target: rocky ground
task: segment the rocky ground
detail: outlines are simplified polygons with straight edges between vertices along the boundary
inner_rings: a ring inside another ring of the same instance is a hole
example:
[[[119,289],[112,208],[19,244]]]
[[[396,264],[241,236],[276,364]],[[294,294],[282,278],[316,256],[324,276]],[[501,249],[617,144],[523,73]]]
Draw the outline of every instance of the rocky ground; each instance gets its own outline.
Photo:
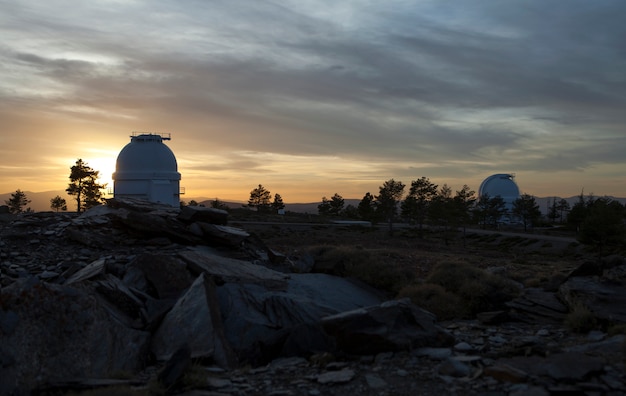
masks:
[[[564,324],[564,317],[570,309],[559,292],[538,287],[526,287],[523,295],[512,304],[509,312],[485,313],[472,320],[455,320],[437,323],[453,340],[445,345],[415,345],[402,349],[358,354],[339,350],[290,356],[276,356],[259,364],[220,364],[215,354],[205,358],[149,360],[140,370],[130,370],[103,378],[68,378],[39,384],[33,391],[43,394],[63,394],[69,392],[144,394],[174,393],[200,395],[430,395],[434,394],[483,395],[620,395],[626,392],[624,365],[624,336],[603,325],[583,334],[572,333]],[[36,213],[17,216],[0,215],[0,283],[3,293],[0,321],[3,377],[18,367],[7,352],[20,324],[10,291],[25,280],[34,279],[42,284],[63,285],[81,272],[99,262],[104,263],[107,271],[125,279],[137,257],[146,254],[164,256],[185,255],[190,246],[209,244],[230,259],[243,259],[277,269],[289,267],[290,260],[296,261],[307,246],[338,243],[395,249],[397,264],[413,268],[423,277],[439,257],[454,254],[475,254],[480,266],[502,265],[502,259],[510,254],[519,261],[520,255],[532,253],[520,248],[516,252],[463,247],[456,251],[440,242],[424,243],[411,238],[391,238],[367,232],[344,230],[332,232],[323,227],[301,230],[272,226],[253,230],[260,238],[252,238],[249,233],[207,236],[206,225],[203,232],[189,233],[190,224],[155,233],[156,224],[143,224],[143,216],[126,223],[111,214]],[[624,262],[614,258],[610,267],[590,269],[570,283],[567,296],[584,296],[596,313],[600,323],[607,323],[607,318],[613,318],[612,326],[623,323],[623,308],[612,306],[612,301],[622,301]],[[565,260],[556,253],[550,260],[571,262],[567,271],[578,268],[587,260],[579,255]],[[610,287],[595,287],[607,277]],[[611,290],[611,295],[593,294],[598,290]],[[104,273],[93,277],[102,285]],[[20,394],[20,389],[11,389],[12,394]],[[234,282],[221,274],[226,283]]]

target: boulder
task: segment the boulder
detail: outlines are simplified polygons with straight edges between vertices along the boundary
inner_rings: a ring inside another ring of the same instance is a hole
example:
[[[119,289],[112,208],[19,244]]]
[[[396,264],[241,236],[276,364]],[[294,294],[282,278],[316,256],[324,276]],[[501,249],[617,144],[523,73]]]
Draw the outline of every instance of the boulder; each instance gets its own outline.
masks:
[[[226,333],[229,341],[242,361],[261,364],[283,354],[289,357],[299,351],[304,354],[329,349],[331,342],[318,325],[323,317],[349,310],[380,303],[380,296],[371,290],[360,286],[348,280],[323,274],[292,274],[285,290],[273,290],[260,283],[226,283],[217,290]],[[302,345],[301,341],[306,338],[314,341],[311,346]]]
[[[512,310],[511,316],[518,320],[530,323],[544,322],[549,323],[562,324],[568,312],[568,307],[561,302],[555,293],[546,291],[538,288],[525,288],[518,297],[506,303],[506,306]]]
[[[408,350],[421,347],[434,347],[451,345],[454,341],[454,337],[436,324],[434,315],[412,304],[409,299],[402,299],[385,302],[379,305],[349,311],[326,317],[322,319],[322,325],[327,334],[335,338],[338,349],[355,354],[370,355],[383,352]]]
[[[193,279],[188,272],[186,263],[177,257],[169,255],[160,255],[149,253],[144,253],[139,255],[129,263],[127,272],[129,275],[127,281],[138,278],[133,275],[135,269],[139,269],[155,292],[157,297],[163,299],[176,298],[191,285]]]
[[[103,276],[105,274],[106,266],[106,259],[102,258],[94,261],[89,264],[76,272],[67,279],[65,280],[64,284],[69,285],[80,282],[90,279]]]
[[[150,333],[126,327],[110,313],[111,307],[105,308],[97,293],[88,284],[82,283],[71,287],[45,283],[31,278],[3,289],[0,298],[3,302],[3,306],[10,307],[10,314],[2,315],[4,324],[0,339],[2,362],[0,369],[0,394],[24,393],[50,383],[71,381],[77,378],[106,378],[122,372],[134,373],[143,368],[148,358]]]
[[[195,206],[186,206],[182,207],[178,216],[177,217],[181,222],[186,223],[200,222],[212,224],[226,225],[228,220],[228,212],[220,209]]]
[[[559,289],[559,296],[571,307],[581,303],[593,313],[597,319],[603,322],[613,324],[626,323],[626,290],[621,282],[615,282],[604,279],[593,277],[572,277],[562,284]]]
[[[242,229],[223,225],[218,225],[202,222],[193,223],[198,226],[204,238],[208,242],[213,242],[213,244],[236,247],[240,247],[243,241],[251,235]]]
[[[222,256],[208,249],[202,249],[201,248],[179,252],[179,257],[183,259],[187,264],[192,272],[198,273],[204,273],[217,278],[222,282],[257,283],[269,288],[278,289],[286,289],[289,275],[275,271],[259,265],[254,264],[248,261],[234,259]]]
[[[215,290],[215,283],[202,273],[193,283],[189,289],[177,302],[167,314],[153,336],[151,349],[158,360],[169,360],[174,353],[186,344],[190,350],[190,357],[195,358],[212,358],[220,365],[225,368],[232,367],[235,359],[224,336],[224,332]]]

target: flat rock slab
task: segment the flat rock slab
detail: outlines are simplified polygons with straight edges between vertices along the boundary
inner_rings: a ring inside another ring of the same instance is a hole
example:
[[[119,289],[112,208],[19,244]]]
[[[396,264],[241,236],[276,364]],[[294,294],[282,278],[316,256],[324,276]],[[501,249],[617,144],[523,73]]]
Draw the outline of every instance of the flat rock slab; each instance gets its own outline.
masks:
[[[103,275],[105,273],[105,269],[106,259],[99,259],[94,261],[75,273],[68,279],[64,283],[65,285],[69,285],[99,276]]]
[[[379,305],[354,310],[323,318],[321,323],[327,334],[335,338],[338,348],[349,353],[370,355],[390,351],[410,350],[421,347],[450,346],[454,341],[454,337],[436,324],[434,315],[416,306],[408,299],[387,301]]]
[[[269,288],[276,289],[285,289],[290,275],[275,271],[263,266],[254,264],[248,261],[239,260],[221,256],[206,250],[197,249],[180,252],[179,255],[188,265],[190,270],[200,273],[204,273],[215,277],[226,283],[252,283],[261,284]]]
[[[581,302],[594,314],[596,318],[611,323],[626,323],[626,289],[623,284],[600,280],[594,277],[574,277],[569,279],[559,287],[559,292],[561,297],[569,304],[573,306],[578,302]]]
[[[152,338],[152,351],[158,360],[168,360],[178,350],[184,346],[189,347],[191,358],[204,358],[213,357],[216,361],[223,360],[224,349],[229,349],[223,336],[223,332],[218,305],[212,281],[201,274],[165,317]],[[230,361],[221,361],[226,365],[230,365]]]

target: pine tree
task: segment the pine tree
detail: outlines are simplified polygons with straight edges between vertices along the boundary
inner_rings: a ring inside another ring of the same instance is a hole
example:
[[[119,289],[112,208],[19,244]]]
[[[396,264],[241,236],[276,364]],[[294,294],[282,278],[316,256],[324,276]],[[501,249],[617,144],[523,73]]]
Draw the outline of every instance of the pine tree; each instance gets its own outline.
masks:
[[[9,212],[15,214],[21,213],[25,210],[22,208],[32,201],[27,199],[27,197],[25,193],[18,188],[15,192],[11,194],[11,198],[9,200],[5,200],[6,205],[9,207]]]
[[[70,179],[70,183],[66,191],[70,195],[76,196],[77,206],[77,213],[103,203],[103,199],[101,190],[106,188],[106,184],[100,184],[96,182],[99,176],[99,171],[94,170],[85,162],[79,158],[71,168]]]
[[[277,211],[281,210],[285,208],[285,205],[282,198],[280,194],[276,193],[274,196],[274,199],[271,205],[273,209]]]
[[[248,207],[254,207],[259,212],[268,210],[270,206],[271,194],[265,187],[259,184],[257,188],[253,189],[250,193],[250,197],[248,203]]]
[[[56,212],[59,212],[59,210],[67,211],[67,204],[65,199],[58,195],[56,196],[50,200],[50,205],[51,209],[56,210]]]

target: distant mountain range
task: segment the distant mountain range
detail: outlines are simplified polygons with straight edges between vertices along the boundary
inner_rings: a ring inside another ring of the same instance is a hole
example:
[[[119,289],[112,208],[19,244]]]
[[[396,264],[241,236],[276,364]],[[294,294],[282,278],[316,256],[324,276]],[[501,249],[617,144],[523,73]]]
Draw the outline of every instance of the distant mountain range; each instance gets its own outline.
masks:
[[[62,189],[57,191],[51,191],[37,192],[23,191],[31,202],[26,206],[35,211],[50,211],[50,200],[56,196],[60,196],[67,201],[68,211],[76,211],[76,202],[74,197],[70,196]],[[312,202],[308,203],[285,203],[287,211],[302,213],[318,214],[317,206],[322,202]],[[540,207],[543,214],[547,213],[554,197],[535,197],[536,201]],[[185,197],[184,201],[187,202],[193,200],[208,207],[214,199],[203,197]],[[240,208],[246,205],[248,201],[224,201],[225,204],[232,208]],[[0,194],[0,205],[4,205],[5,201],[9,200],[14,192]],[[358,206],[360,199],[344,199],[345,206],[349,205]],[[578,200],[579,196],[574,196],[565,198],[572,207]],[[626,198],[619,198],[609,196],[609,198],[616,200],[623,204],[626,204]],[[111,198],[112,194],[105,197]],[[557,202],[560,198],[561,197],[557,197]]]

